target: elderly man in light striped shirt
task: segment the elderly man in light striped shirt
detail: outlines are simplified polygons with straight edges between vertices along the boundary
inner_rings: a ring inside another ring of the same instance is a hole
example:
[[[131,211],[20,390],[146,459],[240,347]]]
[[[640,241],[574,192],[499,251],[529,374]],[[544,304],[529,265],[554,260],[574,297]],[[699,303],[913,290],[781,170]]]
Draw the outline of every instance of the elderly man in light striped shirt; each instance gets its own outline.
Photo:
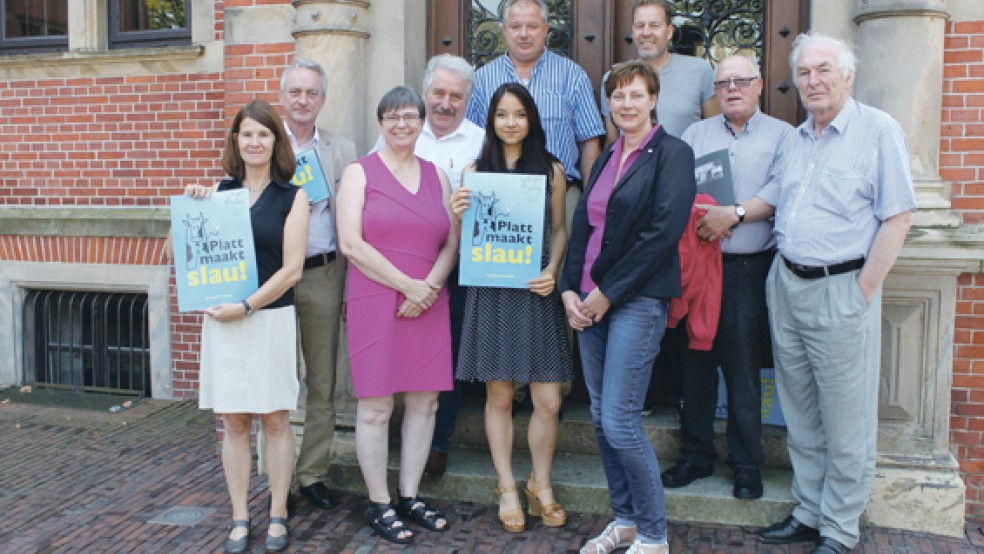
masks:
[[[882,284],[903,246],[916,208],[907,140],[900,125],[886,113],[852,99],[856,60],[848,45],[840,40],[813,33],[795,39],[790,62],[802,102],[810,117],[781,144],[779,168],[771,181],[757,196],[775,208],[775,232],[779,254],[771,270],[766,287],[779,396],[788,428],[787,445],[793,467],[792,494],[797,503],[791,515],[759,533],[764,543],[819,541],[812,554],[847,554],[859,540],[859,519],[867,503],[875,472],[880,368]]]

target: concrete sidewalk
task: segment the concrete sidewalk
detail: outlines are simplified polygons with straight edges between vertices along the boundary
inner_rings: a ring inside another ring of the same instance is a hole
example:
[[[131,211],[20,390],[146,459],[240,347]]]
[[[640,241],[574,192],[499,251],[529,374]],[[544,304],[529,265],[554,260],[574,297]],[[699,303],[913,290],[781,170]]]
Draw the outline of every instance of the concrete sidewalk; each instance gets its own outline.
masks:
[[[25,403],[8,390],[0,404],[0,553],[71,552],[221,552],[230,517],[211,413],[198,411],[194,403],[145,400],[120,413]],[[607,519],[593,514],[570,514],[566,527],[552,530],[531,519],[526,532],[506,534],[497,520],[494,504],[436,502],[453,518],[448,533],[419,532],[415,543],[405,548],[385,542],[365,528],[366,497],[345,494],[340,508],[327,512],[313,508],[299,496],[291,522],[289,552],[367,553],[371,552],[470,553],[537,553],[576,552],[585,539],[600,532]],[[889,529],[865,528],[857,553],[931,553],[984,552],[984,538],[980,525],[968,524],[963,540]],[[809,552],[807,545],[772,547],[758,544],[752,528],[670,523],[671,552],[792,552]],[[267,522],[267,494],[265,478],[251,480],[252,551],[260,553]]]

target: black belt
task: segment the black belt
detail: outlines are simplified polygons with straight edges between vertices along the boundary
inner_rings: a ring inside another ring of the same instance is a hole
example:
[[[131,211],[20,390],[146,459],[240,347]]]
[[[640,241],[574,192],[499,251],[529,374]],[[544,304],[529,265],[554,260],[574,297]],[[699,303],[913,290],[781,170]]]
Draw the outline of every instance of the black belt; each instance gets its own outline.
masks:
[[[771,258],[775,256],[776,250],[773,248],[761,251],[750,253],[744,253],[740,254],[736,253],[722,253],[722,261],[739,261],[752,259],[756,259],[762,257],[767,257]]]
[[[567,184],[567,188],[576,187],[579,191],[583,191],[584,187],[583,186],[583,180],[571,177],[566,177]]]
[[[334,261],[337,253],[333,252],[318,254],[306,258],[304,264],[304,269],[311,269],[324,266]]]
[[[865,261],[863,257],[853,260],[837,264],[826,266],[809,266],[798,264],[791,262],[783,256],[784,263],[791,272],[802,279],[816,279],[841,274],[858,269],[862,268]]]

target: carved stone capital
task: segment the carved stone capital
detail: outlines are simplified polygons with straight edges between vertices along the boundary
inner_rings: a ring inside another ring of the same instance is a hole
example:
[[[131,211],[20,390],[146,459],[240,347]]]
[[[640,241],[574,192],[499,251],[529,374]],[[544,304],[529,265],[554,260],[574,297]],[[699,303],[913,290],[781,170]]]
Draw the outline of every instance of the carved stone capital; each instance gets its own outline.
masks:
[[[297,39],[305,36],[318,35],[340,35],[357,37],[363,39],[368,39],[371,35],[368,29],[367,12],[371,5],[371,1],[365,0],[293,0],[292,4],[296,11],[296,22],[291,34]]]
[[[948,20],[951,15],[945,4],[944,0],[858,0],[858,6],[854,20],[855,24],[860,24],[864,21],[873,19],[897,17],[940,17]]]
[[[984,225],[962,225],[954,228],[932,228],[914,227],[910,232],[892,272],[897,273],[913,271],[938,275],[956,275],[969,272],[976,273],[984,270]]]

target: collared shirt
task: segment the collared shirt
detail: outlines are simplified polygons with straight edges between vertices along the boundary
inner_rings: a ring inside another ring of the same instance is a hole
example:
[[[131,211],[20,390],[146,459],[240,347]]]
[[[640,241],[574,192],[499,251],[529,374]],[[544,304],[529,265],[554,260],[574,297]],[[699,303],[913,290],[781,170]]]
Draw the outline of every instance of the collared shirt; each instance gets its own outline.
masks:
[[[585,259],[582,270],[581,286],[582,292],[589,293],[597,286],[591,277],[590,272],[601,250],[610,197],[618,181],[633,164],[639,156],[641,151],[647,146],[660,127],[657,123],[619,167],[623,153],[624,136],[620,136],[612,146],[612,154],[599,175],[591,191],[586,205],[588,223],[591,228],[585,251]]]
[[[309,233],[305,253],[306,257],[327,253],[335,252],[337,248],[337,242],[332,214],[329,207],[329,200],[326,199],[310,204]],[[313,148],[319,148],[320,142],[319,128],[315,127],[314,133],[310,141],[302,145],[297,144],[296,138],[285,125],[294,153]]]
[[[580,153],[578,144],[605,134],[605,130],[593,98],[591,84],[584,70],[573,61],[546,50],[533,66],[529,83],[525,84],[537,106],[546,137],[546,149],[560,160],[568,178],[582,179],[579,163]],[[506,55],[502,55],[476,71],[476,82],[468,107],[467,118],[484,129],[491,96],[498,87],[507,82],[520,82],[513,61]]]
[[[659,70],[660,91],[657,98],[657,119],[667,133],[679,138],[688,126],[702,119],[702,104],[715,96],[713,85],[714,71],[705,59],[680,54],[672,54],[669,62]],[[608,77],[608,72],[603,77],[600,89],[601,115],[607,117],[611,111],[604,93],[605,83]]]
[[[789,124],[765,114],[756,109],[755,113],[747,120],[743,128],[737,134],[722,114],[697,122],[688,127],[681,138],[692,147],[696,158],[724,149],[728,149],[736,198],[739,203],[754,197],[766,184],[777,158],[777,151],[780,144],[793,129]],[[770,220],[739,223],[732,231],[732,236],[721,239],[721,252],[735,254],[746,254],[759,252],[774,247],[773,226]]]
[[[849,98],[842,109],[818,138],[815,133],[813,116],[788,135],[780,148],[780,162],[768,185],[757,195],[776,208],[775,232],[780,253],[794,263],[815,266],[831,265],[867,256],[883,220],[916,208],[907,140],[899,124],[886,113]]]
[[[479,157],[485,136],[484,130],[465,118],[454,131],[440,138],[436,137],[428,121],[426,121],[415,145],[415,155],[434,164],[443,170],[448,176],[452,190],[456,190],[461,185],[462,169]],[[375,152],[382,148],[385,141],[381,135],[370,153]]]

